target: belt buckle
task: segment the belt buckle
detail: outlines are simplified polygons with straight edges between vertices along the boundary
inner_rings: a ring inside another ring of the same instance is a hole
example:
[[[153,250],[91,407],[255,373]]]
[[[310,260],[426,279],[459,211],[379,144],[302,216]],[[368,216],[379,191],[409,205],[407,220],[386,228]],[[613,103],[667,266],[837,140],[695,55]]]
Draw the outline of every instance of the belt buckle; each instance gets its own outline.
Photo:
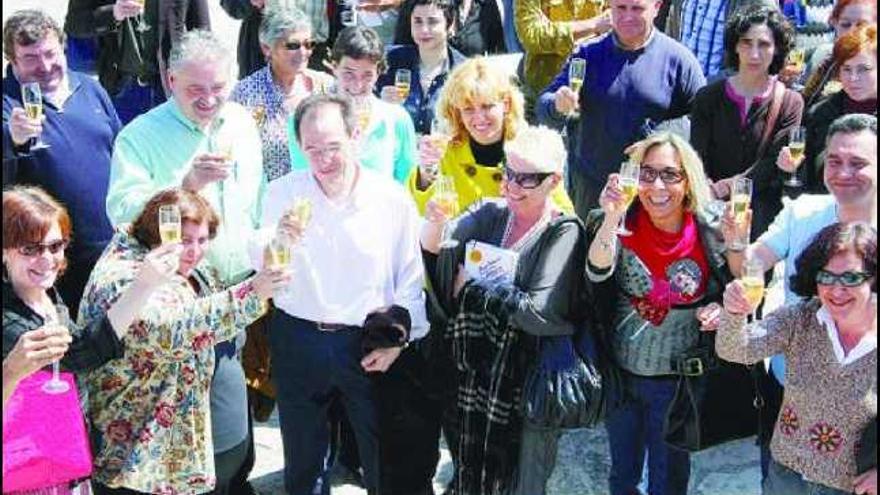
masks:
[[[318,331],[324,332],[334,332],[342,328],[339,324],[335,324],[323,322],[316,322],[315,324]]]
[[[704,373],[704,369],[703,360],[698,357],[691,357],[693,358],[688,358],[681,361],[680,369],[680,373],[685,376],[699,376]]]

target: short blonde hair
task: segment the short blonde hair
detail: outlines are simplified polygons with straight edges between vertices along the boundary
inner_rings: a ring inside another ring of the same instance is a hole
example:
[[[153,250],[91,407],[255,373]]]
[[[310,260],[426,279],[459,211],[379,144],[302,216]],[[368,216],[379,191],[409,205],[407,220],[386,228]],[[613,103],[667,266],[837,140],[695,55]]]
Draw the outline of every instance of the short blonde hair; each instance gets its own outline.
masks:
[[[567,153],[564,143],[558,132],[547,127],[526,125],[511,139],[504,143],[505,154],[513,154],[532,165],[537,172],[548,173],[562,173]]]
[[[675,133],[665,131],[655,133],[631,146],[628,150],[630,159],[641,164],[649,151],[658,146],[666,145],[670,146],[675,150],[688,182],[688,189],[685,201],[686,208],[696,214],[707,214],[710,210],[709,205],[712,200],[709,182],[704,172],[704,167],[702,161],[697,153],[687,141]]]
[[[465,141],[469,135],[461,118],[460,109],[466,106],[489,102],[494,103],[502,102],[507,103],[508,108],[504,118],[504,133],[503,137],[505,141],[512,139],[524,124],[524,96],[506,72],[492,66],[483,55],[465,61],[453,69],[443,88],[438,104],[438,112],[449,124],[452,134],[452,140],[459,143]]]

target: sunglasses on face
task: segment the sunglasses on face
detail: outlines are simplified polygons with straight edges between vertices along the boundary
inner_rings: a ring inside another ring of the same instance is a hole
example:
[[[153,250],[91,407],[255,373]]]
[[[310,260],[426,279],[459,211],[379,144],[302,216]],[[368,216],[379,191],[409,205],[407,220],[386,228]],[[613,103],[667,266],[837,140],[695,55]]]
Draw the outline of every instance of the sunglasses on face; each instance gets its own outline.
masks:
[[[305,40],[303,41],[286,41],[283,46],[288,50],[295,51],[304,48],[307,50],[311,50],[315,47],[316,42],[312,40]]]
[[[685,176],[681,170],[672,168],[656,169],[651,167],[641,166],[639,173],[639,181],[645,183],[654,183],[659,175],[662,182],[666,184],[676,184],[682,182],[685,178]]]
[[[516,183],[520,187],[524,189],[535,189],[545,181],[550,176],[554,173],[536,173],[518,172],[506,167],[504,169],[504,176],[507,181]]]
[[[21,255],[28,257],[34,257],[40,255],[44,252],[47,251],[53,255],[63,251],[67,246],[69,241],[63,239],[47,243],[34,243],[25,245],[18,248]]]
[[[823,285],[833,285],[847,287],[856,287],[864,283],[871,278],[867,273],[854,271],[848,271],[838,274],[833,273],[825,270],[819,270],[816,276],[816,283]]]

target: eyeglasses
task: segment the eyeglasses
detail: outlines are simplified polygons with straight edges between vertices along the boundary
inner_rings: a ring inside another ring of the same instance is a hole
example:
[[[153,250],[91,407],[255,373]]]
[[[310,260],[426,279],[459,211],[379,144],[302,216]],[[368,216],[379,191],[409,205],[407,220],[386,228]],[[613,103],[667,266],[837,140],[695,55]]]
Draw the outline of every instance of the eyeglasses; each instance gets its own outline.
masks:
[[[833,273],[825,270],[819,270],[816,276],[816,283],[823,285],[834,285],[846,287],[856,287],[864,283],[872,277],[868,273],[853,271],[848,271],[838,274]]]
[[[536,173],[517,172],[505,166],[504,171],[504,176],[507,181],[516,183],[520,187],[524,189],[534,189],[541,185],[546,178],[554,174],[552,173]]]
[[[672,168],[656,169],[651,167],[641,166],[639,173],[639,181],[645,183],[654,183],[659,175],[663,183],[668,184],[676,184],[681,182],[686,178],[681,170]]]
[[[292,51],[295,51],[304,48],[307,50],[311,50],[316,46],[316,42],[312,40],[305,40],[301,41],[286,41],[284,44],[285,49]]]
[[[68,245],[69,241],[64,239],[59,240],[48,243],[35,243],[22,246],[18,248],[21,255],[28,257],[34,257],[40,255],[44,252],[47,251],[52,254],[57,254],[65,249]]]

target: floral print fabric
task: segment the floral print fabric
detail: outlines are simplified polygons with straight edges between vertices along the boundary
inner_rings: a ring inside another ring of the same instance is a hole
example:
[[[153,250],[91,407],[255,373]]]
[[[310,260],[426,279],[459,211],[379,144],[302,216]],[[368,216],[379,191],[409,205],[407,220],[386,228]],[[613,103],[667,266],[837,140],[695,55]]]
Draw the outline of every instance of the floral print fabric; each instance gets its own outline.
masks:
[[[249,280],[231,288],[199,298],[186,278],[180,277],[156,290],[124,337],[125,357],[111,361],[85,378],[96,442],[94,454],[95,470],[93,479],[112,488],[122,487],[154,494],[204,493],[211,490],[215,483],[209,393],[214,364],[214,343],[235,338],[239,331],[262,314],[264,306]],[[100,259],[85,290],[79,316],[80,322],[85,323],[101,317],[133,281],[148,250],[126,233],[118,233]]]

